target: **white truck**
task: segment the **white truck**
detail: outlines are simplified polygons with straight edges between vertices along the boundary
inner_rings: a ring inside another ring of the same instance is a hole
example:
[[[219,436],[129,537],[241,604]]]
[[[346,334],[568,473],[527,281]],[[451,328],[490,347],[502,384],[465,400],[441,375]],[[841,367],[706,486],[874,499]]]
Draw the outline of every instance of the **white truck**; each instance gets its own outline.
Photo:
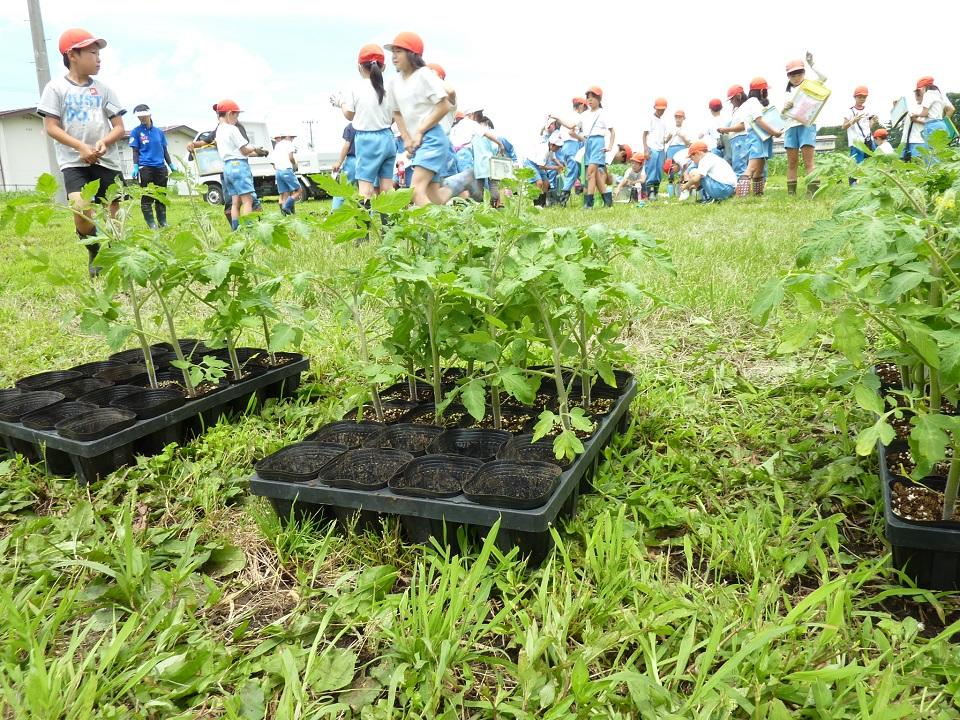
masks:
[[[222,172],[223,166],[215,147],[211,146],[196,150],[188,166],[190,174],[194,176],[194,184],[201,186],[205,200],[212,205],[221,205],[224,198]],[[310,148],[304,150],[298,149],[295,155],[298,166],[297,175],[303,192],[302,199],[310,198],[319,199],[327,196],[308,176],[315,174],[331,174],[338,157],[338,153],[319,153]],[[267,157],[250,157],[249,162],[254,181],[254,189],[259,197],[278,195],[275,179],[275,169]],[[272,142],[265,123],[253,121],[243,121],[250,145],[268,150],[272,149]],[[210,135],[209,131],[196,134],[195,142]]]

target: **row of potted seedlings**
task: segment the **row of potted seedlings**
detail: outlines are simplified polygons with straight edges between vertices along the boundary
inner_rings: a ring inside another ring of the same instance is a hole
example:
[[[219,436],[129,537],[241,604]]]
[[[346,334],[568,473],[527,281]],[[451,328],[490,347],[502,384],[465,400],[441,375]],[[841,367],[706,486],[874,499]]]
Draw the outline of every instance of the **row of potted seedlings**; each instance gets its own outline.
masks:
[[[354,373],[364,381],[340,400],[349,411],[343,423],[323,429],[306,442],[331,443],[326,432],[349,433],[349,442],[335,442],[329,458],[313,445],[301,446],[312,461],[301,481],[368,489],[431,499],[463,496],[507,508],[542,506],[556,490],[556,478],[585,452],[585,445],[604,422],[619,423],[627,409],[622,397],[635,391],[631,375],[613,369],[629,359],[619,335],[657,304],[635,281],[650,265],[670,270],[669,260],[660,243],[640,229],[614,229],[601,225],[579,228],[549,228],[540,223],[519,182],[503,211],[473,204],[415,209],[400,213],[383,232],[367,209],[349,201],[325,223],[343,243],[364,235],[377,239],[376,251],[363,263],[330,279],[314,278],[320,295],[354,333]],[[298,459],[299,450],[286,448],[258,465],[258,476]],[[255,482],[254,493],[290,499],[290,488]],[[382,469],[371,460],[383,454]],[[617,418],[607,417],[617,407]]]
[[[960,220],[956,199],[960,152],[935,133],[929,151],[939,162],[909,164],[892,157],[854,166],[836,157],[827,164],[838,181],[849,174],[858,181],[830,218],[817,222],[808,233],[808,243],[801,249],[797,269],[764,288],[754,309],[761,320],[786,297],[801,315],[782,342],[781,351],[791,351],[808,342],[829,342],[846,357],[847,367],[838,374],[837,383],[846,383],[858,405],[875,419],[857,435],[857,454],[878,457],[887,538],[895,566],[924,588],[960,589],[960,519],[956,504],[960,479],[960,314],[960,241],[956,232]]]

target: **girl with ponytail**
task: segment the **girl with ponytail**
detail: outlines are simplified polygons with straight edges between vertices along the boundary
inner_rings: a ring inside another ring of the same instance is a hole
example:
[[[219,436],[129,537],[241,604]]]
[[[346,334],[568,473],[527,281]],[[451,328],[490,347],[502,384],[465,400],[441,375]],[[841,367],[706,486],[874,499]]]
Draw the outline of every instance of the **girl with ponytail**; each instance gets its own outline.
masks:
[[[358,71],[363,80],[343,100],[340,107],[346,118],[351,121],[356,134],[354,138],[356,157],[355,177],[360,195],[365,198],[370,198],[377,192],[386,192],[393,189],[393,174],[396,161],[396,146],[391,128],[392,116],[386,98],[386,91],[382,72],[385,67],[384,50],[377,44],[367,44],[361,48],[358,57]]]

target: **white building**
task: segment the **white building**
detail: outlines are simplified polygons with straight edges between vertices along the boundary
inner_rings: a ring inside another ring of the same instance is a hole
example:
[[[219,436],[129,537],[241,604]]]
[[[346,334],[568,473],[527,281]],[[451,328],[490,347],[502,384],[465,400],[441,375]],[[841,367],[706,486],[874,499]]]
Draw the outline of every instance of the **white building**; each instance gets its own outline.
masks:
[[[39,177],[47,171],[48,157],[45,146],[47,139],[43,129],[43,120],[34,107],[0,111],[0,192],[33,189]],[[177,158],[187,158],[186,146],[196,135],[196,131],[185,125],[173,125],[162,128],[167,137],[169,154],[177,165]],[[132,152],[128,145],[128,134],[118,144],[125,178],[130,178],[132,167]],[[137,125],[136,118],[132,123],[124,118],[128,131]]]

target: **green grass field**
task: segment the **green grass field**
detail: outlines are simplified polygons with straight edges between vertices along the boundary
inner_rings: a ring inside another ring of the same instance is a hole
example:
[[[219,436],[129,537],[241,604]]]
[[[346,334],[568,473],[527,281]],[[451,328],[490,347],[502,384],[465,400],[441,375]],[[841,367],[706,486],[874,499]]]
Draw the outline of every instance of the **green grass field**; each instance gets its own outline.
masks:
[[[480,543],[462,555],[402,543],[394,522],[376,536],[311,525],[281,527],[268,503],[247,493],[254,461],[337,417],[337,391],[354,380],[345,376],[349,332],[332,318],[302,348],[311,357],[310,400],[271,406],[259,415],[219,425],[200,438],[83,488],[15,458],[0,460],[0,718],[629,718],[872,719],[960,717],[960,656],[952,642],[960,628],[958,600],[911,588],[888,565],[874,462],[855,458],[854,437],[865,416],[828,384],[830,353],[776,355],[777,329],[756,327],[747,315],[755,293],[765,281],[789,268],[803,230],[828,213],[836,196],[787,198],[780,178],[763,198],[704,207],[669,203],[594,211],[547,209],[549,224],[638,224],[666,242],[675,260],[677,277],[654,274],[644,280],[669,304],[627,337],[640,387],[629,431],[608,447],[592,494],[583,497],[577,517],[555,528],[556,550],[538,570]],[[68,314],[86,277],[86,259],[65,215],[23,240],[8,233],[0,247],[0,387],[25,374],[100,358],[108,352],[101,338],[84,337]],[[288,268],[322,272],[361,260],[371,247],[333,246],[320,234],[286,252]],[[46,251],[68,282],[56,287],[34,272],[30,252]],[[187,221],[187,202],[179,199],[170,211],[175,222]],[[308,201],[298,212],[321,213],[327,204]]]

